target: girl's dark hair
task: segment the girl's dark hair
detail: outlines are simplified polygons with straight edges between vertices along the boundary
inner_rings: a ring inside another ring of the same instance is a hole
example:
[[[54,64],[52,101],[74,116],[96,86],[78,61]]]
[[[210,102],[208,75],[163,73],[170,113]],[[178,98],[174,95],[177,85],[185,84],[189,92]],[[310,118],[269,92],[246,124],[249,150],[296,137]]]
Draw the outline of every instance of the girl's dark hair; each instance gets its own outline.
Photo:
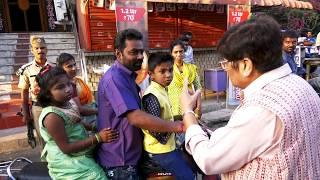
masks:
[[[66,53],[61,53],[57,58],[56,60],[56,64],[57,66],[62,68],[63,64],[64,64],[69,61],[71,60],[75,60],[74,56],[70,55],[72,54]]]
[[[174,47],[178,45],[180,45],[185,51],[185,47],[184,42],[178,39],[178,40],[173,41],[170,46],[169,51],[170,49],[170,53],[172,53]]]
[[[37,100],[39,104],[43,107],[46,107],[52,104],[52,97],[50,91],[50,90],[54,84],[56,84],[59,80],[60,76],[63,75],[67,76],[66,72],[62,69],[63,68],[57,67],[45,66],[45,67],[41,69],[40,73],[36,76],[36,82],[37,82],[40,89],[40,91],[37,97]]]
[[[148,70],[153,72],[156,67],[157,66],[158,66],[162,63],[171,62],[173,65],[174,60],[172,56],[168,53],[158,52],[154,53],[151,53],[148,59]]]

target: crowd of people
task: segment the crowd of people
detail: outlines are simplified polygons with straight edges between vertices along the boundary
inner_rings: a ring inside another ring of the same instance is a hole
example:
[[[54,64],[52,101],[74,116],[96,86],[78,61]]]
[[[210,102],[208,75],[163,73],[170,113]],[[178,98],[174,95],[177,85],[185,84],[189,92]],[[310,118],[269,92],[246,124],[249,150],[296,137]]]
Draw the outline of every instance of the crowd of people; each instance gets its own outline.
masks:
[[[302,77],[304,72],[294,62],[294,49],[297,42],[297,36],[291,31],[281,33],[279,24],[269,16],[261,16],[231,27],[224,35],[216,48],[221,57],[220,65],[227,73],[233,85],[241,89],[241,103],[234,111],[227,125],[213,131],[200,125],[198,120],[201,119],[201,84],[190,43],[192,36],[191,32],[184,33],[179,39],[172,42],[169,52],[161,52],[151,53],[148,57],[148,77],[151,84],[142,92],[136,81],[137,73],[145,59],[145,48],[143,42],[143,35],[135,29],[128,29],[118,32],[114,41],[115,62],[100,79],[96,104],[89,88],[83,80],[76,76],[76,62],[72,55],[65,53],[59,55],[55,66],[48,63],[46,58],[47,48],[44,38],[32,36],[30,40],[35,60],[21,67],[19,71],[19,86],[22,90],[24,121],[35,125],[42,150],[42,159],[48,162],[49,173],[52,179],[146,179],[151,177],[160,176],[170,179],[195,179],[197,173],[208,174],[207,178],[238,179],[320,179],[320,173],[320,129],[320,98],[311,86]],[[189,160],[179,146],[179,141],[188,154],[192,156],[193,162]],[[32,114],[30,114],[29,93],[32,101]]]

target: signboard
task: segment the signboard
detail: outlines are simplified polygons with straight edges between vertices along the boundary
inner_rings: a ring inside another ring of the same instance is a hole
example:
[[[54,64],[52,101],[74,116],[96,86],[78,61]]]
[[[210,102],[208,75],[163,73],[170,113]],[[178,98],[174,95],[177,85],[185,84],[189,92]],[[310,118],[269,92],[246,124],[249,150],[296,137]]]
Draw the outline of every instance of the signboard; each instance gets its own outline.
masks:
[[[143,16],[145,13],[145,9],[143,8],[139,8],[121,7],[116,7],[117,15],[117,21],[120,22],[124,22],[129,23],[134,22],[138,22],[142,20]]]
[[[250,10],[250,6],[244,5],[228,5],[228,29],[232,26],[239,23],[247,20],[248,18],[249,20]]]
[[[147,1],[143,0],[116,0],[116,6],[115,11],[116,15],[117,31],[119,31],[130,28],[136,29],[142,33],[144,38],[144,45],[147,50],[148,46],[148,30]]]

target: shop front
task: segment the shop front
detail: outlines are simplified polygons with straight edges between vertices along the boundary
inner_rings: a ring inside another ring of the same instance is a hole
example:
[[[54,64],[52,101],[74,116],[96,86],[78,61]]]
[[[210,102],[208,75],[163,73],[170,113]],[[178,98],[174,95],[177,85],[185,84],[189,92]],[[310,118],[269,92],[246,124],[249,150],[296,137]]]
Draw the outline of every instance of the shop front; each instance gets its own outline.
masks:
[[[7,33],[35,32],[57,32],[64,31],[63,27],[59,21],[59,16],[56,16],[62,11],[58,7],[66,4],[66,1],[48,0],[0,0],[0,32]]]
[[[147,2],[147,25],[149,48],[152,49],[159,49],[168,48],[171,41],[179,37],[182,32],[189,31],[193,33],[193,40],[190,44],[196,48],[203,48],[214,47],[219,39],[226,30],[227,28],[227,5],[205,4],[177,3]],[[81,43],[82,47],[88,52],[98,52],[113,51],[113,39],[117,31],[116,22],[115,10],[110,8],[111,6],[106,7],[106,5],[102,6],[96,3],[93,0],[85,3],[81,2],[78,5],[78,22],[81,34],[83,40]]]
[[[146,5],[147,20],[143,23],[147,26],[147,35],[149,52],[160,51],[167,51],[171,42],[179,37],[184,32],[192,32],[193,36],[191,43],[193,48],[197,66],[199,67],[199,72],[203,72],[204,68],[213,68],[218,66],[217,59],[214,53],[217,43],[227,29],[227,6],[222,4],[204,4],[182,3],[174,3],[154,2],[148,1]],[[90,0],[88,1],[81,1],[77,6],[77,10],[79,37],[82,48],[85,52],[88,75],[88,81],[94,91],[96,89],[100,76],[94,73],[92,69],[102,67],[104,63],[110,65],[114,62],[113,51],[113,41],[117,31],[117,23],[116,8],[105,1],[100,2],[96,0]],[[200,73],[202,78],[204,73]]]

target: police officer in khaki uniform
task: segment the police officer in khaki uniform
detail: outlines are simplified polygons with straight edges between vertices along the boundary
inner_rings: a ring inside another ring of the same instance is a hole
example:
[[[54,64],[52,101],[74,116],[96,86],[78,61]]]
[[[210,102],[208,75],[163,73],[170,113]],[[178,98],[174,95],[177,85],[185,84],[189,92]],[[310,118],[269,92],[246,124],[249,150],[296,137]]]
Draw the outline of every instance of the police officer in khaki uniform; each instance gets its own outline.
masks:
[[[38,120],[42,109],[37,102],[37,95],[38,91],[36,82],[35,78],[36,76],[44,66],[48,65],[47,59],[46,54],[47,56],[47,47],[44,38],[35,36],[30,36],[31,51],[34,56],[34,60],[24,65],[18,70],[17,74],[19,77],[19,82],[18,86],[21,90],[22,102],[22,106],[23,120],[26,124],[33,120],[33,123],[36,130],[37,135],[39,144],[43,149],[44,142],[40,134],[39,129],[39,125]],[[31,96],[32,105],[31,114],[29,107],[29,93]]]

